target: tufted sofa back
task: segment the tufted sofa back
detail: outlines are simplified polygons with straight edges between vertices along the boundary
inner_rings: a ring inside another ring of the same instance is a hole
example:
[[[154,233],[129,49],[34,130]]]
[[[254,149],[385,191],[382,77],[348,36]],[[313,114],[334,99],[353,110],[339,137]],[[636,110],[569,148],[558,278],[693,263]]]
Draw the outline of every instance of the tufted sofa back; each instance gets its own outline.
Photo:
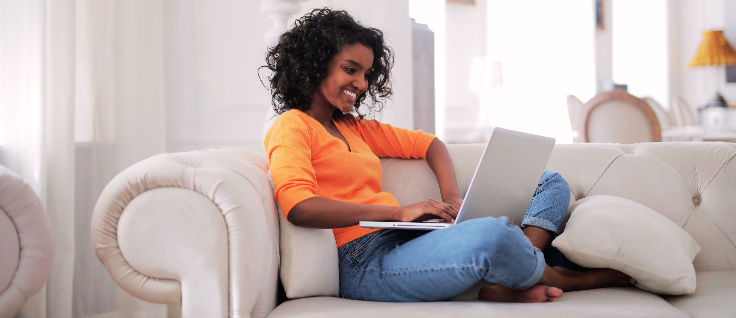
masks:
[[[694,260],[696,270],[717,270],[736,269],[736,159],[736,144],[724,143],[641,143],[637,144],[557,144],[545,169],[558,172],[568,181],[571,189],[571,204],[587,196],[604,194],[618,196],[641,203],[664,215],[691,234],[703,250]],[[383,190],[393,193],[402,205],[417,202],[425,198],[440,198],[437,182],[426,162],[418,160],[383,159]],[[461,194],[466,192],[483,150],[484,144],[464,144],[460,145],[448,145],[454,163]]]

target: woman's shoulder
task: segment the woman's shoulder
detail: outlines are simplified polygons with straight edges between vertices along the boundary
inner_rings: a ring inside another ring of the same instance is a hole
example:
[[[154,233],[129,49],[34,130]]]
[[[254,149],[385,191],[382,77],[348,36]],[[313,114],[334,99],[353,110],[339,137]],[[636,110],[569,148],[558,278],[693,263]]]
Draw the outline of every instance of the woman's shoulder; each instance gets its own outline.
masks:
[[[296,127],[294,128],[311,129],[313,125],[312,121],[314,121],[311,117],[302,111],[297,109],[291,109],[279,115],[274,122],[274,125]]]
[[[282,113],[278,116],[277,120],[286,121],[296,121],[294,120],[304,121],[304,117],[308,115],[302,111],[297,109],[291,109]]]
[[[276,118],[271,126],[266,133],[265,140],[271,140],[274,136],[287,135],[303,135],[306,137],[310,137],[313,126],[308,115],[301,111],[296,109],[291,109],[281,114]]]

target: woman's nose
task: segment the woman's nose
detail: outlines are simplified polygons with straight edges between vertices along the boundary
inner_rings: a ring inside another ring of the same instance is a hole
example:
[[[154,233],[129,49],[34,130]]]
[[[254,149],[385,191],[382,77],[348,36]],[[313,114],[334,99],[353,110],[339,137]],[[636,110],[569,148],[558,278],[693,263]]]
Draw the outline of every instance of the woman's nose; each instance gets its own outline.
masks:
[[[354,84],[358,90],[363,91],[367,90],[367,86],[368,84],[366,79],[364,76],[359,78],[354,82]]]

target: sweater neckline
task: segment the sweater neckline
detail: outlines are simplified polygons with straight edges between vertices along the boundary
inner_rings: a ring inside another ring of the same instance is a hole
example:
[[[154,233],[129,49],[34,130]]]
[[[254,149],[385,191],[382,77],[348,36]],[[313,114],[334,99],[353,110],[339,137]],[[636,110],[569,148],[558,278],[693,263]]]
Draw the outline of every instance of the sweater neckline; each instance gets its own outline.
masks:
[[[303,115],[307,117],[322,129],[324,133],[328,135],[329,137],[337,140],[345,147],[348,152],[353,153],[353,149],[347,135],[341,127],[341,123],[333,118],[332,117],[331,121],[336,127],[338,131],[342,136],[345,140],[345,142],[339,138],[336,137],[331,134],[324,125],[323,125],[317,120],[306,113],[298,109],[294,109]]]
[[[345,142],[344,143],[348,151],[352,153],[353,151],[352,152],[353,147],[351,146],[347,136],[348,134],[344,133],[343,129],[341,127],[342,124],[335,120],[336,119],[331,119],[331,120],[339,132],[345,140]],[[329,133],[323,125],[323,129],[332,137],[343,143],[343,141]]]

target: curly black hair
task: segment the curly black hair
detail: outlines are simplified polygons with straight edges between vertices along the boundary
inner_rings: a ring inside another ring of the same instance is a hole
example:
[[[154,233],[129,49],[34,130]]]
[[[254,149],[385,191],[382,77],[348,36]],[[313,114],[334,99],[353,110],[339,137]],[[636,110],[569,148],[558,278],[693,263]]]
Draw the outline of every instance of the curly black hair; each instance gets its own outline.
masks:
[[[259,67],[271,70],[269,77],[273,108],[277,115],[292,109],[307,110],[310,106],[311,97],[326,76],[328,63],[343,47],[357,43],[362,44],[371,49],[374,55],[371,72],[367,73],[368,90],[355,101],[353,112],[362,120],[365,115],[358,110],[363,105],[372,113],[380,113],[385,105],[384,100],[392,95],[390,73],[394,60],[393,51],[385,44],[383,33],[375,28],[366,27],[358,23],[345,11],[332,10],[328,8],[316,9],[296,20],[292,28],[280,36],[277,45],[269,47],[266,57],[266,65]],[[370,95],[373,104],[363,103],[366,95]],[[337,108],[334,115],[343,114]]]

